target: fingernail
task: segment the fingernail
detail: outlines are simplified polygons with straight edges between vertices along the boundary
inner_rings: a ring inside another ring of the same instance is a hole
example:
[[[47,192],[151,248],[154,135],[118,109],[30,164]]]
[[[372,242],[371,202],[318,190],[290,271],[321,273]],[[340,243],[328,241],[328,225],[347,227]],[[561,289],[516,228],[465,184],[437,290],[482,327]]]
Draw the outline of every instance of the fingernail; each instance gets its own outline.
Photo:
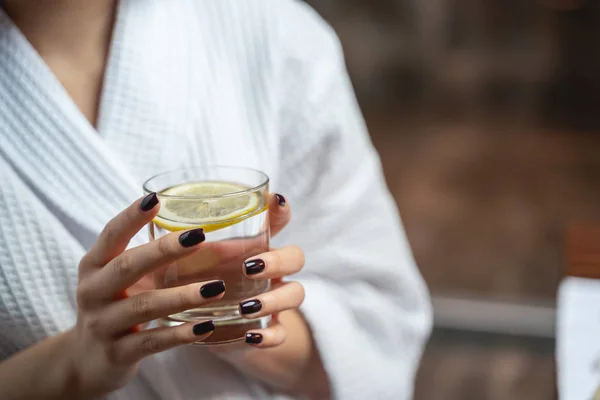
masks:
[[[258,300],[250,300],[240,303],[241,314],[245,315],[250,314],[256,313],[260,311],[262,307],[262,303]]]
[[[179,236],[179,240],[180,244],[184,247],[190,247],[202,242],[206,239],[203,231],[200,227],[186,232]]]
[[[249,344],[259,344],[262,342],[263,338],[262,334],[256,333],[246,333],[245,338],[246,343]]]
[[[278,202],[279,206],[284,207],[285,207],[286,203],[286,201],[285,197],[279,194],[275,194],[276,198]]]
[[[253,275],[258,274],[264,271],[266,266],[264,261],[259,259],[255,259],[255,260],[244,261],[245,270],[247,275]]]
[[[152,209],[157,205],[159,201],[157,196],[155,192],[149,194],[143,198],[140,204],[140,209],[145,212],[149,211]]]
[[[209,298],[214,297],[219,295],[225,291],[225,285],[224,281],[217,281],[215,282],[207,283],[200,288],[200,292],[201,296],[205,298]]]
[[[215,326],[213,322],[214,321],[207,321],[194,325],[193,330],[194,335],[199,336],[215,330]]]

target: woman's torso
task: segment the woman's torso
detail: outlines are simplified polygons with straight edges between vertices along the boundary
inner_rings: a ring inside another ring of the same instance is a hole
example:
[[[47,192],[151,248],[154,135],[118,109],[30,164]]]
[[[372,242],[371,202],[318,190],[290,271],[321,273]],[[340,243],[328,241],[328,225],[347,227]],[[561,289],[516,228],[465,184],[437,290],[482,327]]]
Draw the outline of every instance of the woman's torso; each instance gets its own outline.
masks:
[[[0,161],[0,357],[4,358],[44,338],[71,327],[76,317],[75,291],[78,261],[107,221],[140,194],[143,180],[159,172],[192,165],[240,165],[261,169],[271,176],[273,185],[277,185],[279,152],[277,87],[274,83],[276,71],[269,29],[274,22],[266,1],[242,2],[215,0],[205,2],[121,1],[106,71],[96,130],[90,125],[40,58],[4,14],[0,16],[0,137],[2,142]],[[170,351],[145,361],[139,378],[121,394],[127,398],[260,398],[266,396],[264,390],[201,348]],[[143,243],[147,238],[140,233],[133,244]]]

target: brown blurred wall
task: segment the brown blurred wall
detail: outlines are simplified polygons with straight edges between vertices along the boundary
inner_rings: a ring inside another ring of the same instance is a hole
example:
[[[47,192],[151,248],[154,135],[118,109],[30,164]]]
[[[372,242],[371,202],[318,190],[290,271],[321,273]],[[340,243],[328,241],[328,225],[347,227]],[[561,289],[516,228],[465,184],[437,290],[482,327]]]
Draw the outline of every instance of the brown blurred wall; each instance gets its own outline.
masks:
[[[374,141],[382,157],[388,182],[397,200],[419,265],[434,294],[462,293],[509,299],[543,299],[552,304],[563,267],[563,238],[565,226],[572,220],[600,220],[600,138],[592,128],[598,124],[600,114],[584,112],[595,107],[600,89],[599,47],[594,39],[600,27],[600,2],[570,2],[527,0],[312,0],[308,1],[334,26],[344,45],[348,66]]]

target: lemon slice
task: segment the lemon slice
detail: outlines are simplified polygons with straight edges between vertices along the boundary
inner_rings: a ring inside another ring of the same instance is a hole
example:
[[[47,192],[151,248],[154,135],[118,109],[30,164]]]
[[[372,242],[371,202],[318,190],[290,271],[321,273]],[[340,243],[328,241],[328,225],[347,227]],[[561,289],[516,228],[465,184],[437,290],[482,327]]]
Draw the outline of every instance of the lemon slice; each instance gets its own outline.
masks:
[[[201,227],[208,233],[237,223],[258,211],[262,196],[257,192],[239,195],[216,197],[222,195],[245,191],[249,188],[238,184],[223,182],[193,182],[172,187],[163,191],[159,194],[160,202],[160,210],[158,215],[154,220],[155,224],[169,231],[175,231]],[[182,196],[180,197],[168,197],[170,196]]]

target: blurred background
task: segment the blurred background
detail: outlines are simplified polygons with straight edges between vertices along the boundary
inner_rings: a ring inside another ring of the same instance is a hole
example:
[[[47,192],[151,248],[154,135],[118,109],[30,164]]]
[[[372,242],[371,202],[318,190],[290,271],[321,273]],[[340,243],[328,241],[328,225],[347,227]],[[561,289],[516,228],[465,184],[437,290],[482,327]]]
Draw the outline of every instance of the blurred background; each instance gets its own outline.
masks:
[[[600,0],[308,0],[333,26],[343,42],[348,67],[373,140],[382,157],[387,181],[398,203],[415,256],[433,296],[436,326],[417,378],[416,399],[556,399],[555,344],[554,326],[557,287],[563,275],[566,225],[580,221],[600,221],[600,23]]]

